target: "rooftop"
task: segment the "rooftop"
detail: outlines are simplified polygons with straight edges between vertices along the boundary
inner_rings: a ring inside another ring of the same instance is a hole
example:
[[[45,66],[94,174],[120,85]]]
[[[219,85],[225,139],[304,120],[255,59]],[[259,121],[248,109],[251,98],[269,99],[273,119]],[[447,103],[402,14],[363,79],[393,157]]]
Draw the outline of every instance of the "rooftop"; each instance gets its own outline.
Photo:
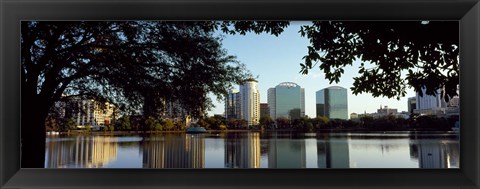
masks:
[[[297,84],[292,82],[284,82],[280,83],[279,85],[276,86],[279,87],[277,86],[283,87],[298,87],[296,86],[301,87]]]
[[[327,87],[327,89],[337,89],[335,90],[341,89],[345,89],[345,90],[347,89],[339,86],[329,86],[331,87]]]

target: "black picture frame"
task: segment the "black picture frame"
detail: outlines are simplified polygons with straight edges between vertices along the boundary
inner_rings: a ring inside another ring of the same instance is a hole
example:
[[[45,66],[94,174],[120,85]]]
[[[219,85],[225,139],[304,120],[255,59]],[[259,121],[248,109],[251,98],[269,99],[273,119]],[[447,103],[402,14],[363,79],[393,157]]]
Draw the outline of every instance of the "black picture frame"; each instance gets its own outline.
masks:
[[[480,93],[480,0],[251,0],[116,0],[1,0],[0,5],[1,32],[0,37],[0,78],[0,113],[0,187],[5,188],[440,188],[471,189],[480,187],[480,159],[479,154],[480,144],[479,103]],[[254,169],[92,169],[20,169],[20,20],[212,20],[223,20],[376,20],[460,20],[461,112],[461,120],[462,124],[460,142],[461,148],[460,169]]]

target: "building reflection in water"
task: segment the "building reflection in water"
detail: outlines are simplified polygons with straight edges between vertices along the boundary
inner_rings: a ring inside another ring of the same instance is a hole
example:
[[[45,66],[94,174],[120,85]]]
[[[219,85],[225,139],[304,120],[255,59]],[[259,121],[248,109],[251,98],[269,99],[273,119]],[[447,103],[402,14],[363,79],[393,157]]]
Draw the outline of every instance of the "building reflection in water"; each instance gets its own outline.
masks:
[[[203,134],[187,134],[183,135],[169,134],[166,135],[150,136],[142,143],[143,157],[143,168],[204,168],[205,162],[205,140]]]
[[[317,139],[317,148],[318,168],[350,168],[349,147],[348,138],[332,138],[326,135],[324,139]]]
[[[100,168],[117,158],[117,142],[114,137],[104,136],[78,136],[74,138],[65,138],[61,140],[57,140],[56,138],[51,138],[47,141],[46,158],[45,168]]]
[[[278,138],[275,133],[270,140],[270,143],[268,153],[268,168],[306,168],[306,153],[305,140],[303,139],[282,138]]]
[[[225,144],[225,168],[260,168],[260,134],[255,132],[250,132],[246,133],[228,133]]]
[[[428,140],[419,140],[414,143],[410,145],[410,149],[411,157],[418,160],[419,164],[419,168],[459,168],[459,156],[460,158],[459,143],[457,142],[446,141]]]

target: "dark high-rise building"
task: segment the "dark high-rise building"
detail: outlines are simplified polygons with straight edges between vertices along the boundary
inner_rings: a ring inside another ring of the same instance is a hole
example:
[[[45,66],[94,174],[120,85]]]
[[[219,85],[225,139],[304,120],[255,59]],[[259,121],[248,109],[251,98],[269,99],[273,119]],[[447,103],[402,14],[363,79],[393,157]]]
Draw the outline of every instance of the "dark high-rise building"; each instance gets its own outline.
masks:
[[[410,114],[414,113],[415,108],[416,110],[416,106],[417,100],[416,102],[416,97],[411,97],[409,98],[408,99],[408,111]]]
[[[233,90],[232,90],[227,94],[225,104],[225,116],[227,119],[230,118],[239,119],[241,118],[241,114],[240,95],[239,91]]]
[[[269,117],[270,115],[270,110],[268,104],[269,103],[260,103],[260,118],[265,117]]]

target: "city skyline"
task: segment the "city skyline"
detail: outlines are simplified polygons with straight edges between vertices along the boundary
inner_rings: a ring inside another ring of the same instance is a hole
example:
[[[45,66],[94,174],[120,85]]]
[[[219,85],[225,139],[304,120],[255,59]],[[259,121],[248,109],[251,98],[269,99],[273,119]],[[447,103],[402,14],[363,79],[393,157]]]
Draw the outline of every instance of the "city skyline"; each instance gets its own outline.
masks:
[[[308,53],[307,46],[310,44],[307,38],[302,38],[298,32],[301,25],[308,24],[311,22],[292,22],[289,27],[285,29],[283,33],[277,37],[267,34],[259,34],[247,33],[245,36],[241,35],[228,35],[217,32],[217,36],[223,36],[222,44],[229,54],[237,56],[237,58],[241,63],[245,64],[247,69],[251,71],[252,75],[257,78],[260,95],[260,103],[267,103],[267,92],[269,88],[283,82],[293,82],[305,88],[305,115],[312,117],[316,117],[316,111],[315,92],[324,88],[332,86],[340,86],[346,88],[349,101],[348,114],[352,113],[375,112],[378,107],[387,105],[400,111],[408,111],[408,98],[416,95],[413,88],[406,88],[406,95],[399,100],[380,97],[375,98],[370,94],[365,93],[357,95],[353,95],[350,89],[353,85],[353,77],[358,76],[358,67],[361,61],[354,61],[352,66],[346,67],[345,72],[342,76],[339,83],[330,83],[326,80],[323,72],[318,68],[319,62],[315,67],[310,70],[308,75],[304,75],[300,74],[300,63],[303,62],[303,57]],[[222,114],[225,112],[224,101],[218,101],[213,95],[209,95],[212,99],[213,104],[217,106],[207,113],[211,116],[217,114]],[[365,62],[365,67],[373,66]],[[238,86],[233,87],[238,90]]]

